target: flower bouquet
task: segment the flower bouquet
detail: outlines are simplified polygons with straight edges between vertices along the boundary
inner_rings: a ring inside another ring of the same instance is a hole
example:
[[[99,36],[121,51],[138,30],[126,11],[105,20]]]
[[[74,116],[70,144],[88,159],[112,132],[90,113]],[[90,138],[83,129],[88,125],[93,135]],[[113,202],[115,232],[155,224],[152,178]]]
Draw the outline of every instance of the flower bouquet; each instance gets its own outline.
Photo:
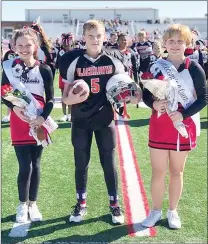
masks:
[[[172,80],[166,80],[165,81],[164,76],[158,76],[158,78],[157,79],[153,77],[152,73],[148,72],[146,72],[142,74],[141,79],[143,86],[151,92],[155,98],[159,100],[166,99],[168,102],[166,109],[167,114],[169,114],[172,112],[177,111],[178,107],[178,90],[177,83]],[[184,124],[183,122],[176,122],[178,123],[174,123],[174,126],[183,137],[188,138],[188,134]],[[158,111],[158,117],[161,115]]]
[[[34,119],[41,114],[43,110],[39,103],[37,101],[30,92],[23,84],[21,81],[20,83],[16,84],[15,83],[15,87],[10,84],[8,85],[3,85],[1,88],[1,96],[6,100],[12,103],[12,104],[21,108],[25,108],[26,111],[25,111],[24,115],[30,118],[31,120]],[[44,147],[51,143],[50,136],[48,135],[58,128],[58,126],[54,120],[49,116],[48,117],[41,127],[34,128],[30,128],[29,134],[34,137],[34,138],[37,142],[37,145],[41,145]]]

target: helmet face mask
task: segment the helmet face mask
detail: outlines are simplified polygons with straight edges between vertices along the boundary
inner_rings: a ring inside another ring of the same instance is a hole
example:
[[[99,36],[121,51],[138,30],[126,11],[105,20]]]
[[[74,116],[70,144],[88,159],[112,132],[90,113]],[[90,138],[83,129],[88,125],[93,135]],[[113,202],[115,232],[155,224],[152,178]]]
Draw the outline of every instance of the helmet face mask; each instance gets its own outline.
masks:
[[[106,86],[106,95],[109,102],[111,103],[115,110],[116,110],[123,106],[124,103],[129,103],[132,97],[136,97],[135,96],[137,90],[138,92],[139,88],[137,85],[128,75],[124,74],[117,74],[119,75],[114,75],[114,76],[110,78]]]

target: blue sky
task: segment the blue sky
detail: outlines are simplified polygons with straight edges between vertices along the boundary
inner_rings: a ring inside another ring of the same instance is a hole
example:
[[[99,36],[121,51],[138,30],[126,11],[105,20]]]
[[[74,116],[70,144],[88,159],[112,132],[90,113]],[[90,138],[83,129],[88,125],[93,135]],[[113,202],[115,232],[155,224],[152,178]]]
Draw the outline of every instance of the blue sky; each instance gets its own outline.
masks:
[[[204,17],[207,10],[207,2],[205,1],[145,1],[53,1],[55,2],[49,1],[9,1],[9,2],[2,0],[2,21],[6,20],[10,21],[15,20],[25,20],[25,9],[42,8],[71,8],[69,7],[78,8],[86,8],[119,7],[150,7],[155,8],[159,10],[159,15],[161,18],[168,17],[177,17],[175,18],[182,17],[192,18],[199,17]]]

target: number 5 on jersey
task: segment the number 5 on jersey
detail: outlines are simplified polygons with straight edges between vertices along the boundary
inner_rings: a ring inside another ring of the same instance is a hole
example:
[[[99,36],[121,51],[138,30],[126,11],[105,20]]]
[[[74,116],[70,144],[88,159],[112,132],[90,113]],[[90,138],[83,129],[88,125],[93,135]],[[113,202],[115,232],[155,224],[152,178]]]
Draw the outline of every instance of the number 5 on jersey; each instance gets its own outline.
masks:
[[[94,78],[92,79],[91,80],[91,92],[94,93],[99,93],[100,89],[99,78]]]

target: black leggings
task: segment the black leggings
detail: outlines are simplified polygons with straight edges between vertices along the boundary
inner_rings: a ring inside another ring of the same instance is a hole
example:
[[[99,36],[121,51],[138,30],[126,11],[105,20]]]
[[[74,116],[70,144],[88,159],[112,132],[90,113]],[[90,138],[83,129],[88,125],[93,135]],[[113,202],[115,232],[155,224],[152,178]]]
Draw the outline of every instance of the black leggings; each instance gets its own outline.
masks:
[[[100,160],[104,173],[105,180],[109,196],[113,203],[117,201],[117,187],[118,189],[117,177],[116,162],[115,157],[116,137],[116,133],[114,121],[107,127],[103,127],[100,129],[94,131],[95,137],[99,152]],[[86,187],[87,181],[88,167],[90,159],[90,152],[93,134],[93,130],[89,128],[88,129],[84,129],[77,127],[75,122],[72,125],[72,143],[74,147],[75,167],[75,176],[76,184],[77,198],[81,201],[85,199]]]
[[[18,185],[19,199],[21,202],[25,202],[28,200],[32,201],[36,201],[37,199],[38,191],[40,180],[40,162],[43,148],[42,146],[32,145],[23,145],[19,146],[14,146],[15,151],[19,164],[19,172],[17,180]]]

